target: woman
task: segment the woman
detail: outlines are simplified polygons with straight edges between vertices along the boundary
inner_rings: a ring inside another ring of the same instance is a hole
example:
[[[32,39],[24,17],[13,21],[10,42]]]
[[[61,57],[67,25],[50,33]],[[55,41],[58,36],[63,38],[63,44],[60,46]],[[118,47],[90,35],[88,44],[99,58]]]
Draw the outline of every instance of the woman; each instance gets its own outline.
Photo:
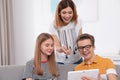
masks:
[[[79,19],[78,21],[78,18],[75,4],[74,3],[72,0],[61,0],[58,5],[56,11],[55,20],[53,24],[51,25],[50,30],[51,33],[54,39],[56,51],[56,57],[57,63],[62,64],[78,64],[82,62],[83,61],[81,55],[80,57],[80,53],[77,50],[76,44],[76,40],[78,35],[82,34],[82,29],[81,24]]]
[[[28,80],[39,80],[37,79],[42,80],[56,80],[58,76],[58,73],[55,60],[54,49],[54,42],[53,38],[50,34],[46,33],[41,33],[38,37],[36,41],[35,51],[34,54],[34,58],[26,63],[26,67],[23,75],[23,79]]]

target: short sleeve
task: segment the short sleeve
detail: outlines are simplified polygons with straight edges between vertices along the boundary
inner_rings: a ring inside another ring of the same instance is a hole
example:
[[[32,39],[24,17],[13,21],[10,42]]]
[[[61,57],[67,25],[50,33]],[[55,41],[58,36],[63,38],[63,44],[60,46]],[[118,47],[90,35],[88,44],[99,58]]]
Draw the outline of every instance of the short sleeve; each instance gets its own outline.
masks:
[[[57,29],[55,27],[53,21],[50,25],[49,30],[49,32],[53,35],[57,35]]]
[[[23,80],[27,78],[32,78],[33,72],[33,65],[32,61],[28,61],[26,64],[23,74]]]
[[[107,67],[110,68],[115,68],[115,66],[112,61],[113,60],[111,60],[107,58],[106,59]]]
[[[115,70],[115,66],[112,61],[113,60],[107,59],[106,58],[107,63],[107,67],[106,74],[108,74],[112,73],[116,75],[117,75],[116,68]]]

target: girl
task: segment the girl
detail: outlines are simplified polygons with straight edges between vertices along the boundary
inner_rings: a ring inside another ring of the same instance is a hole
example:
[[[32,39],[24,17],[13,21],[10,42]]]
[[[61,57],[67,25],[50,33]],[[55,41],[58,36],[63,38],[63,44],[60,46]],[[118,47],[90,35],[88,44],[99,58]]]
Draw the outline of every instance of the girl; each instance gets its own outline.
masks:
[[[34,54],[34,58],[26,63],[26,67],[23,75],[23,79],[28,80],[34,80],[32,79],[36,80],[38,79],[41,80],[56,80],[58,76],[58,73],[55,60],[54,47],[54,42],[53,38],[50,34],[46,33],[41,33],[38,37],[36,41],[35,51]]]

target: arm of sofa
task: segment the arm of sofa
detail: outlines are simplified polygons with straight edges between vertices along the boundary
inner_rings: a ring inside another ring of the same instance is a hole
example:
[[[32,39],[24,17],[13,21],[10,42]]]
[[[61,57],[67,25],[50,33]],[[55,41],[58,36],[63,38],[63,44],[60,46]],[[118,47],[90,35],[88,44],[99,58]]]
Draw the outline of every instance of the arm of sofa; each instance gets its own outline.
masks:
[[[118,76],[118,80],[120,80],[120,65],[115,65]]]
[[[25,66],[23,65],[9,65],[5,66],[0,66],[0,80],[22,80],[22,76],[23,72]]]

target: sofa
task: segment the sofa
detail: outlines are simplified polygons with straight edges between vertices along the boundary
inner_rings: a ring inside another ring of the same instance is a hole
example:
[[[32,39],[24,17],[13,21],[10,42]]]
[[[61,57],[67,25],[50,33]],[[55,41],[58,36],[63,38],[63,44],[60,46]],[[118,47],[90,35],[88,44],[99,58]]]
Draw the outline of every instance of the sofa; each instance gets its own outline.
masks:
[[[0,80],[22,80],[22,76],[25,66],[26,65],[9,65],[7,66],[0,66]],[[74,66],[75,66],[77,65],[73,65],[67,64],[69,65],[58,65],[59,73],[60,73],[59,80],[67,80],[67,72],[73,70]],[[118,75],[118,80],[120,80],[120,65],[116,65],[115,64]]]

